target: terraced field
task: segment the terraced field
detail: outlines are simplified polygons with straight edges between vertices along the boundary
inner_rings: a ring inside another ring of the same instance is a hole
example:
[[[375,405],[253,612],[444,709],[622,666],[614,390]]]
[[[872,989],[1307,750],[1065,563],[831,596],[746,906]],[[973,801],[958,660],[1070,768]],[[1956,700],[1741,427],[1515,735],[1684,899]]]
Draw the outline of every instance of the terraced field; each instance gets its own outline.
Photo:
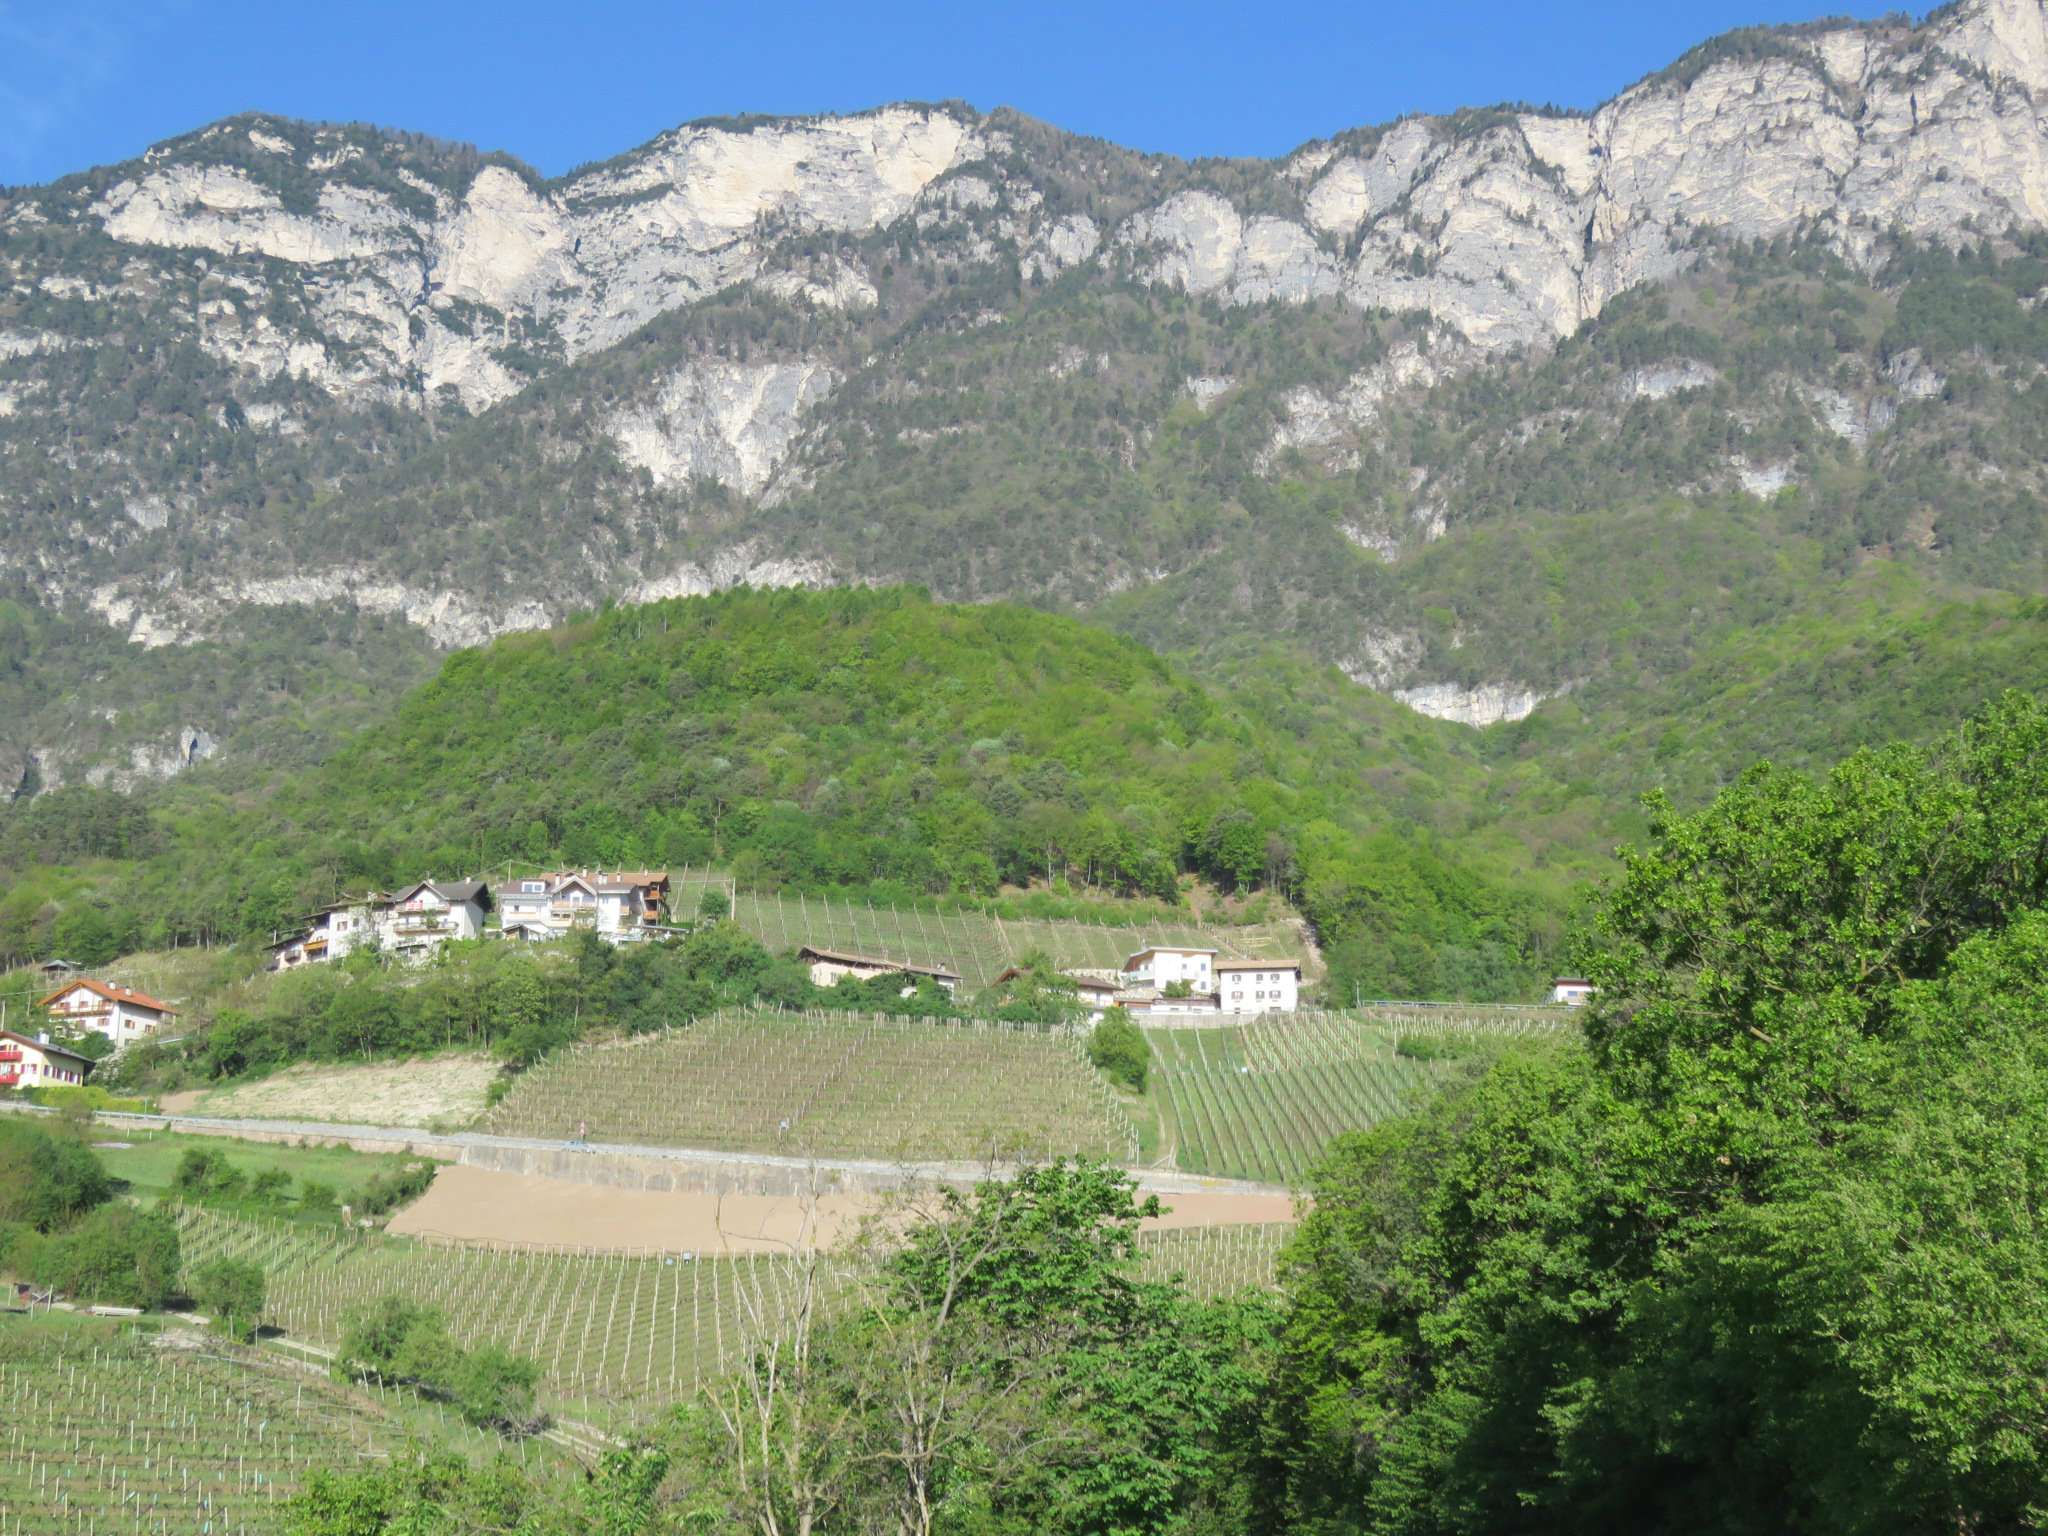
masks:
[[[61,1316],[10,1325],[19,1331],[0,1338],[0,1531],[10,1536],[144,1532],[172,1536],[226,1536],[279,1529],[283,1503],[318,1468],[354,1468],[405,1446],[414,1428],[314,1375],[243,1354],[223,1355],[215,1340],[191,1350],[158,1347],[144,1337]]]
[[[796,1284],[796,1267],[783,1255],[711,1259],[683,1254],[606,1254],[453,1245],[225,1215],[189,1207],[179,1213],[188,1269],[224,1254],[264,1262],[269,1278],[268,1318],[294,1337],[328,1348],[338,1342],[349,1310],[391,1293],[443,1309],[457,1338],[467,1345],[489,1339],[541,1361],[543,1391],[551,1406],[596,1414],[675,1399],[730,1366],[745,1350],[750,1318],[780,1324]]]
[[[1221,1176],[1292,1183],[1299,1180],[1334,1135],[1363,1129],[1413,1108],[1449,1067],[1399,1052],[1402,1039],[1479,1046],[1491,1041],[1564,1033],[1577,1029],[1577,1019],[1561,1009],[1490,1010],[1387,1006],[1353,1013],[1268,1015],[1238,1027],[1150,1029],[1155,1079],[1149,1091],[1161,1119],[1161,1143],[1181,1169]]]
[[[798,1263],[785,1254],[723,1259],[673,1253],[617,1254],[462,1246],[230,1215],[187,1206],[178,1213],[187,1267],[192,1270],[221,1254],[264,1263],[269,1277],[268,1320],[296,1339],[331,1349],[350,1309],[392,1293],[443,1309],[455,1334],[466,1345],[489,1339],[541,1361],[543,1394],[551,1407],[602,1420],[681,1397],[739,1362],[760,1330],[783,1326],[803,1283]],[[1281,1223],[1148,1231],[1140,1236],[1144,1275],[1160,1279],[1182,1272],[1195,1294],[1214,1295],[1273,1284],[1273,1258],[1292,1227]],[[815,1274],[819,1300],[828,1310],[853,1278],[847,1261],[828,1257]]]
[[[993,1023],[948,1023],[869,1016],[731,1011],[655,1037],[565,1051],[526,1074],[485,1120],[484,1129],[503,1134],[566,1139],[583,1123],[594,1141],[922,1161],[1087,1153],[1125,1160],[1136,1157],[1136,1133],[1112,1093],[1090,1065],[1079,1037]]]
[[[1180,1275],[1189,1294],[1204,1298],[1232,1294],[1248,1289],[1271,1290],[1277,1285],[1276,1263],[1280,1249],[1296,1230],[1292,1223],[1247,1223],[1161,1230],[1141,1234],[1142,1273],[1146,1279],[1165,1280]]]

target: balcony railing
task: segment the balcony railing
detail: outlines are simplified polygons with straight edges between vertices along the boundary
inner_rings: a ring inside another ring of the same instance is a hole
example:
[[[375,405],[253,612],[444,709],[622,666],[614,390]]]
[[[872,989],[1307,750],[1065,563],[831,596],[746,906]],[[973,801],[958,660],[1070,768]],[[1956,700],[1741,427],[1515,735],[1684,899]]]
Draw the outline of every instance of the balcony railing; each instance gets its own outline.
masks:
[[[19,1083],[21,1074],[15,1071],[0,1071],[0,1088],[13,1087]]]
[[[24,1059],[23,1053],[18,1049],[0,1050],[0,1063],[21,1063]]]

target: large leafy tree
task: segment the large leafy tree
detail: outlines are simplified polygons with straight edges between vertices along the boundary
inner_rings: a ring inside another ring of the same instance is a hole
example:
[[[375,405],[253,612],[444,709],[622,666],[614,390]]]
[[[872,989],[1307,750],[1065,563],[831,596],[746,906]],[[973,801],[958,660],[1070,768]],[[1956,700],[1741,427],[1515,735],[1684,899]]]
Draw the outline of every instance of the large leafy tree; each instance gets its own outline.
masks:
[[[1584,1046],[1510,1055],[1416,1122],[1340,1144],[1315,1182],[1315,1205],[1287,1262],[1294,1289],[1270,1438],[1280,1512],[1307,1529],[1423,1532],[1531,1530],[1732,1531],[2024,1530],[2048,1521],[2048,1332],[2039,1321],[2048,1263],[2048,712],[2015,695],[1933,748],[1865,752],[1821,780],[1759,767],[1692,817],[1654,804],[1653,836],[1596,906],[1581,957],[1601,989]]]

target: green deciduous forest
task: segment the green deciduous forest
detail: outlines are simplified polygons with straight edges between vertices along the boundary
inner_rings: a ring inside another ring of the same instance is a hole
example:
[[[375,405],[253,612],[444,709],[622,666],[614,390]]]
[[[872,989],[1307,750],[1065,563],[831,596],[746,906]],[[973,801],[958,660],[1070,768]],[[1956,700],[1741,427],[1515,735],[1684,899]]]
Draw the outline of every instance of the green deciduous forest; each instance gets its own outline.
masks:
[[[1003,606],[945,607],[912,589],[736,594],[604,611],[579,624],[458,654],[391,714],[312,767],[257,780],[195,771],[141,810],[120,796],[79,788],[42,797],[13,814],[0,838],[24,883],[6,900],[23,951],[42,938],[37,914],[84,902],[127,940],[158,945],[174,934],[263,938],[341,890],[553,860],[576,866],[724,864],[745,887],[838,890],[892,901],[987,896],[1033,882],[1104,896],[1177,902],[1188,875],[1227,893],[1272,892],[1296,904],[1318,928],[1340,986],[1374,995],[1524,997],[1541,981],[1560,934],[1557,888],[1516,874],[1507,851],[1518,847],[1484,804],[1477,753],[1455,733],[1299,664],[1275,658],[1235,689],[1202,683],[1133,642],[1070,620]]]

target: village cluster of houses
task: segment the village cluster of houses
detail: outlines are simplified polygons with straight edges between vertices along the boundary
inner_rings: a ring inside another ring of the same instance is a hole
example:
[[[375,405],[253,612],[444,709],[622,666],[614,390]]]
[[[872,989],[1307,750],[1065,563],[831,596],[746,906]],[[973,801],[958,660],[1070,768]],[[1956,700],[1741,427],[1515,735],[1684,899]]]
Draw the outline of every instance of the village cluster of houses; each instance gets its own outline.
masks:
[[[1294,1012],[1300,1007],[1302,965],[1296,960],[1226,958],[1213,948],[1153,944],[1135,951],[1115,970],[1078,969],[1061,972],[1095,1021],[1114,1008],[1147,1017]],[[947,967],[805,945],[798,953],[816,985],[831,986],[847,976],[863,979],[900,975],[907,978],[906,995],[927,978],[949,994],[957,990],[961,977]],[[1023,972],[1014,966],[995,978],[998,987],[1014,982]]]
[[[565,937],[584,928],[613,943],[637,942],[675,931],[667,926],[669,879],[665,872],[579,870],[522,876],[492,887],[479,880],[423,880],[397,892],[368,892],[339,900],[315,911],[301,931],[272,943],[270,969],[283,970],[340,959],[357,948],[370,947],[406,958],[420,958],[446,942],[492,935],[510,941],[536,942]],[[487,928],[486,917],[495,911],[500,919],[496,928]]]
[[[669,878],[664,872],[576,870],[522,876],[492,887],[479,880],[424,880],[395,893],[369,892],[323,906],[297,932],[272,944],[270,969],[285,970],[336,960],[362,946],[415,959],[450,941],[492,936],[514,942],[541,942],[588,930],[609,943],[634,943],[680,932],[668,922]],[[1115,969],[1075,969],[1061,972],[1095,1021],[1114,1009],[1142,1018],[1293,1013],[1301,1008],[1302,965],[1297,959],[1227,957],[1212,947],[1154,944],[1137,949]],[[119,1048],[156,1035],[176,1017],[176,1008],[147,994],[86,976],[69,962],[52,959],[41,968],[58,986],[38,1003],[54,1023],[74,1033],[98,1032]],[[797,952],[815,984],[829,987],[846,978],[901,977],[906,997],[927,980],[951,995],[963,978],[947,965],[806,945]],[[83,1083],[92,1060],[48,1038],[0,1029],[0,1089]],[[1575,1006],[1589,1002],[1597,989],[1585,978],[1561,977],[1552,983],[1552,1002]],[[1015,966],[995,978],[998,987],[1015,982],[1023,973]]]

